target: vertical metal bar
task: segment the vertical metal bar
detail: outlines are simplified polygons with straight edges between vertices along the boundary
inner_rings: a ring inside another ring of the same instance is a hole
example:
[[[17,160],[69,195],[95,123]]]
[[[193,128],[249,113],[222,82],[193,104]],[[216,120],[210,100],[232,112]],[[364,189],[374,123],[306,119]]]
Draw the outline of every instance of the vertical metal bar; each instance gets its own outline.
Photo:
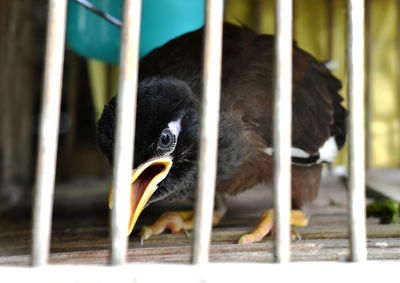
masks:
[[[349,175],[349,197],[350,207],[349,211],[350,221],[351,247],[352,260],[357,262],[366,260],[366,231],[365,208],[365,172],[364,119],[364,19],[364,0],[348,0],[348,37],[347,41],[348,47],[348,56],[349,92],[349,109],[350,115],[349,128],[349,156],[350,160]]]
[[[113,193],[114,206],[111,215],[111,245],[110,264],[117,265],[125,263],[128,240],[127,236],[130,204],[130,184],[133,161],[133,153],[134,135],[136,116],[136,103],[138,72],[139,39],[141,16],[141,0],[124,0],[123,26],[121,36],[120,65],[119,92],[117,99],[117,117],[114,156],[114,171],[115,185]]]
[[[58,138],[59,120],[61,97],[62,78],[64,55],[66,12],[67,4],[67,0],[51,0],[49,3],[49,10],[47,26],[46,52],[43,87],[43,92],[39,130],[39,142],[36,178],[34,189],[35,191],[33,213],[32,265],[37,266],[47,264],[50,247],[51,226],[55,173]]]
[[[203,77],[203,89],[201,111],[199,162],[197,197],[195,213],[195,221],[193,245],[193,264],[200,264],[207,263],[209,255],[209,246],[211,238],[212,222],[214,203],[216,172],[218,138],[219,116],[220,84],[221,73],[222,39],[223,5],[224,1],[218,0],[207,0],[206,5],[205,27],[204,34],[204,54]]]
[[[290,218],[291,196],[291,132],[292,110],[292,14],[293,12],[292,1],[277,0],[276,3],[276,27],[275,56],[275,85],[274,108],[274,127],[273,140],[275,149],[274,162],[274,201],[276,214],[275,219],[275,226],[276,230],[275,239],[275,260],[278,262],[288,262],[290,259]]]

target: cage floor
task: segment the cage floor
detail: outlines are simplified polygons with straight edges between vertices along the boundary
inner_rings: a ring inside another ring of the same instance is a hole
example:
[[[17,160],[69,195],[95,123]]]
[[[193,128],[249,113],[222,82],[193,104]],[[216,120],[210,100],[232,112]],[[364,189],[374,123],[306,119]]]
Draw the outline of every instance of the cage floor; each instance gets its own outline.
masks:
[[[78,180],[73,182],[56,186],[52,233],[50,262],[54,264],[107,264],[110,244],[108,222],[109,217],[107,205],[109,183],[101,180]],[[302,239],[291,243],[291,256],[293,261],[314,261],[347,260],[349,253],[349,246],[347,224],[347,194],[344,183],[337,178],[325,177],[320,189],[318,198],[304,210],[309,217],[309,226],[296,228]],[[213,229],[210,259],[214,262],[264,262],[273,260],[273,237],[267,237],[259,243],[248,245],[240,245],[236,243],[240,235],[250,231],[257,222],[262,212],[272,206],[272,191],[261,186],[234,197],[227,197],[228,212],[220,224]],[[143,212],[133,233],[129,239],[128,262],[155,262],[188,263],[191,259],[191,239],[182,234],[165,234],[152,237],[141,246],[139,239],[136,235],[142,224],[152,224],[162,212],[174,209],[191,209],[191,203],[182,201],[176,203],[164,202],[151,206]],[[0,265],[28,265],[30,260],[31,230],[30,207],[21,207],[0,215]],[[400,224],[379,225],[377,219],[368,219],[368,258],[375,260],[400,260]]]

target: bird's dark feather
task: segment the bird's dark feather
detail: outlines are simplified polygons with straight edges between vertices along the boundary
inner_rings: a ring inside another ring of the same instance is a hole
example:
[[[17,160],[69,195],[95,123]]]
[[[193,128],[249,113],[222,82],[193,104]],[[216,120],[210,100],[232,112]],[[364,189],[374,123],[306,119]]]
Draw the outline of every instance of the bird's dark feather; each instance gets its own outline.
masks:
[[[217,181],[217,190],[233,194],[243,191],[260,182],[271,183],[273,174],[273,158],[264,153],[265,148],[272,146],[274,37],[269,35],[257,35],[249,29],[229,24],[224,24],[220,127]],[[138,109],[135,154],[135,167],[153,155],[151,145],[168,122],[182,115],[182,134],[179,138],[174,155],[174,164],[168,176],[160,185],[160,192],[151,198],[151,202],[160,199],[167,195],[192,195],[195,187],[197,155],[199,102],[201,93],[202,44],[203,31],[201,29],[181,36],[152,51],[140,61],[138,99]],[[346,122],[347,112],[341,104],[343,100],[338,93],[341,87],[340,81],[335,78],[325,66],[294,44],[293,55],[293,114],[292,145],[308,153],[312,158],[318,155],[318,150],[330,136],[335,136],[338,145],[342,148],[346,137]],[[320,180],[321,164],[317,164],[310,166],[292,166],[292,205],[298,209],[305,202],[311,201],[316,195]],[[98,125],[98,134],[100,146],[111,162],[115,104],[113,100],[105,109]]]

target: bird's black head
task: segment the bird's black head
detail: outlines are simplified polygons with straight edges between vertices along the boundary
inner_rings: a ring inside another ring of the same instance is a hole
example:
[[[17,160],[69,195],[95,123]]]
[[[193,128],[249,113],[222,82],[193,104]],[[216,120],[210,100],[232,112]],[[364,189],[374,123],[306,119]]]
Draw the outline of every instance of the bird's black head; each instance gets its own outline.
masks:
[[[157,184],[157,188],[146,204],[168,197],[180,197],[192,194],[195,184],[198,134],[198,111],[199,103],[189,86],[183,81],[173,78],[149,78],[140,82],[138,88],[134,162],[133,167],[136,169],[146,164],[149,160],[170,159],[172,163],[165,178]],[[115,96],[105,108],[97,126],[98,142],[101,149],[112,164],[113,156],[114,135],[116,120],[116,101]],[[150,166],[154,172],[149,169],[144,170],[141,176],[156,175],[164,168],[155,166]]]
[[[190,193],[193,188],[195,181],[196,165],[198,141],[198,112],[199,102],[188,85],[183,81],[173,78],[152,78],[144,80],[139,84],[137,105],[137,116],[135,142],[134,168],[136,168],[145,161],[156,157],[171,156],[173,163],[168,175],[159,185],[159,187],[150,200],[149,203],[162,199],[168,196],[175,197],[180,197],[184,194]]]

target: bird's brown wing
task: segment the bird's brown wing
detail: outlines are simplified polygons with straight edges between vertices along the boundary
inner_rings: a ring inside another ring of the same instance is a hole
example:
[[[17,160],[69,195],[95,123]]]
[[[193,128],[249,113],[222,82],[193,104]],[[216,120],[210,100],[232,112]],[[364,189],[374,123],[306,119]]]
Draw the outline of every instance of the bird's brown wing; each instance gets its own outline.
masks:
[[[346,133],[346,119],[347,113],[341,104],[343,100],[338,93],[341,87],[340,81],[335,78],[325,66],[307,53],[294,45],[293,54],[293,94],[292,117],[292,141],[293,147],[299,148],[312,155],[318,154],[318,149],[327,141],[330,136],[336,136],[339,141],[339,147],[343,146]],[[263,138],[268,146],[272,146],[273,88],[274,40],[273,36],[263,35],[257,36],[253,33],[253,38],[247,37],[253,41],[246,44],[250,50],[242,51],[242,61],[236,59],[235,65],[236,69],[230,72],[231,66],[224,62],[223,89],[224,95],[222,99],[227,101],[222,104],[242,113],[242,119],[250,128]],[[224,49],[224,55],[235,52]],[[234,45],[225,47],[235,49]]]
[[[335,78],[325,66],[310,55],[302,50],[295,48],[293,54],[293,85],[294,89],[293,94],[293,126],[292,137],[294,146],[302,149],[311,154],[315,153],[329,137],[335,136],[338,144],[339,148],[343,146],[346,133],[346,122],[347,112],[341,104],[344,99],[337,93],[341,88],[341,84],[339,80]]]
[[[269,147],[273,146],[272,136],[273,128],[273,89],[274,55],[274,37],[266,35],[257,35],[248,29],[224,25],[224,37],[222,91],[222,110],[233,115],[240,116],[242,123],[241,127],[246,130],[246,136],[253,141],[252,152],[249,157],[230,179],[223,182],[218,186],[219,190],[234,194],[247,189],[256,184],[263,181],[267,183],[272,182],[273,163],[272,156],[268,156],[262,151]],[[331,136],[335,136],[339,148],[344,144],[346,133],[346,119],[347,113],[341,104],[342,99],[338,93],[341,87],[340,81],[335,78],[326,67],[294,44],[293,55],[293,90],[292,125],[292,146],[301,149],[312,156],[318,155],[318,150]],[[306,164],[311,166],[302,166],[292,165],[292,198],[294,207],[300,207],[305,202],[310,201],[315,197],[319,186],[321,165]]]

